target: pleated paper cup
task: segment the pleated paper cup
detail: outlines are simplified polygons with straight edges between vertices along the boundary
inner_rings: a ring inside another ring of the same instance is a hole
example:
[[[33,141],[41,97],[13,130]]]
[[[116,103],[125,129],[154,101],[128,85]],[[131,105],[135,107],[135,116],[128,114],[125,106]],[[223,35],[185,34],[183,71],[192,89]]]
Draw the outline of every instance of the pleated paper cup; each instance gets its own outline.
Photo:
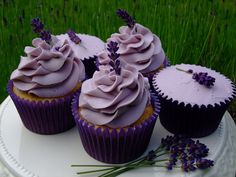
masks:
[[[33,101],[21,98],[13,92],[13,82],[9,81],[7,88],[7,90],[10,96],[13,101],[22,121],[25,127],[29,130],[35,133],[40,134],[47,134],[47,135],[60,133],[68,130],[75,126],[75,122],[72,115],[70,107],[73,96],[73,94],[66,96],[62,98],[56,98],[49,101],[37,101],[39,100]]]
[[[82,143],[84,148],[89,155],[95,159],[102,162],[113,164],[118,164],[128,162],[133,160],[137,158],[143,154],[147,147],[149,143],[154,127],[156,121],[158,117],[160,108],[159,102],[155,94],[152,94],[151,99],[153,110],[153,114],[147,119],[138,125],[123,128],[115,129],[110,128],[102,126],[97,126],[92,124],[81,118],[78,109],[78,103],[80,92],[78,92],[75,96],[72,102],[72,113],[78,128]]]
[[[155,79],[153,84],[161,104],[160,117],[160,121],[164,128],[170,132],[174,134],[181,134],[189,137],[196,138],[204,137],[209,135],[215,131],[218,127],[229,105],[233,99],[236,94],[236,90],[232,82],[233,93],[232,97],[225,99],[225,101],[212,105],[210,104],[206,106],[202,105],[200,106],[196,104],[192,105],[190,104],[186,104],[165,96],[155,83]]]

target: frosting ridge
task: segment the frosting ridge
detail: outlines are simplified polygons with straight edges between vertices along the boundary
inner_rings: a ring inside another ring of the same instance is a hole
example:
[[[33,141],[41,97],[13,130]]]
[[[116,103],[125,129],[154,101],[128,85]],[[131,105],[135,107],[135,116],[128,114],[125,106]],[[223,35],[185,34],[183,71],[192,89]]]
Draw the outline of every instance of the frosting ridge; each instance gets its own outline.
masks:
[[[80,114],[89,122],[93,123],[97,125],[106,125],[112,128],[117,128],[124,127],[130,125],[135,122],[140,118],[144,111],[149,100],[150,94],[148,88],[144,79],[141,73],[140,73],[134,68],[128,65],[124,65],[121,69],[121,74],[117,75],[115,71],[111,71],[106,67],[101,67],[100,70],[95,72],[93,78],[87,80],[83,83],[79,100],[79,106],[81,109]]]
[[[85,71],[83,63],[80,59],[75,57],[73,52],[67,40],[62,41],[54,40],[58,42],[51,46],[40,38],[35,38],[32,42],[33,47],[25,47],[24,51],[26,54],[25,58],[22,55],[18,68],[12,73],[10,78],[12,79],[15,87],[20,90],[41,97],[58,97],[63,96],[71,92],[75,86],[85,78]],[[55,38],[55,36],[52,37]]]
[[[106,41],[115,41],[119,43],[119,48],[118,52],[120,55],[120,59],[133,66],[137,69],[143,74],[148,73],[160,67],[163,63],[166,57],[164,51],[163,51],[160,39],[147,28],[137,23],[136,23],[133,28],[129,28],[128,26],[123,26],[119,28],[119,33],[115,33],[111,35],[111,37]]]

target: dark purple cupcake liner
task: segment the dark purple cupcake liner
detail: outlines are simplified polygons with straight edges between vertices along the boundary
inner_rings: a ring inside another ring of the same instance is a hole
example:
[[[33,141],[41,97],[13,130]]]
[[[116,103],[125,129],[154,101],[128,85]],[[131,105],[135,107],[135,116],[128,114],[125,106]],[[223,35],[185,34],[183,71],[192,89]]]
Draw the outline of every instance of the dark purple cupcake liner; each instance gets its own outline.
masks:
[[[159,102],[155,94],[151,94],[151,102],[154,109],[153,115],[148,119],[141,124],[140,125],[127,128],[121,128],[119,132],[117,129],[102,128],[100,127],[98,128],[93,125],[88,123],[84,120],[79,117],[78,108],[78,101],[80,92],[76,93],[72,102],[72,113],[75,119],[79,132],[83,146],[86,151],[89,155],[97,160],[107,163],[117,164],[120,163],[124,163],[135,159],[142,155],[146,149],[149,143],[153,130],[156,121],[159,114],[160,106]]]
[[[214,106],[210,105],[206,106],[202,105],[200,108],[197,104],[193,106],[189,104],[185,105],[184,103],[179,103],[178,101],[174,101],[172,98],[170,99],[166,96],[163,95],[155,83],[154,86],[157,91],[158,97],[160,101],[161,106],[160,115],[160,121],[164,128],[170,132],[174,134],[180,134],[185,135],[189,137],[196,138],[204,137],[209,135],[215,131],[218,127],[221,121],[223,116],[227,109],[230,103],[233,99],[236,93],[234,86],[232,85],[234,91],[232,97],[219,104],[214,104]]]
[[[97,62],[97,56],[92,56],[94,57],[85,58],[82,60],[81,60],[83,63],[85,67],[85,72],[88,79],[91,78],[92,78],[93,74],[97,69],[98,71]]]
[[[75,126],[75,122],[72,115],[70,107],[73,96],[73,94],[64,98],[60,98],[50,101],[52,102],[46,101],[45,102],[39,101],[31,101],[18,97],[13,91],[13,83],[14,82],[10,81],[8,83],[7,90],[16,107],[18,112],[25,127],[31,131],[35,133],[42,134],[48,134],[46,135],[60,133],[70,129]]]

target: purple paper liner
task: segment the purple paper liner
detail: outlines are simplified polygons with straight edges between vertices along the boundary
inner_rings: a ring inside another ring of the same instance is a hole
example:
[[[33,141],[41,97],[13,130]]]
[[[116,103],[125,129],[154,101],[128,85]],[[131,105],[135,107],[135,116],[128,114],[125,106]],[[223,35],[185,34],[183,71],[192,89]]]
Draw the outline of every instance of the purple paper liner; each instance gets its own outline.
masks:
[[[85,58],[82,60],[81,60],[83,63],[85,67],[85,71],[87,78],[87,79],[92,78],[93,75],[96,70],[98,70],[97,63],[97,56],[92,56],[94,57]]]
[[[214,104],[214,106],[210,105],[207,106],[203,105],[199,107],[197,104],[193,106],[189,104],[185,105],[184,103],[180,103],[172,99],[168,99],[167,96],[163,96],[163,95],[156,85],[154,85],[155,89],[157,90],[157,94],[160,101],[161,106],[160,115],[160,121],[164,128],[170,132],[174,134],[181,134],[189,137],[196,138],[204,137],[209,135],[215,131],[218,127],[221,121],[223,116],[227,109],[229,105],[235,96],[236,93],[235,88],[233,85],[233,93],[232,97],[219,104]]]
[[[149,143],[153,130],[156,121],[159,114],[160,109],[160,105],[157,97],[152,92],[151,97],[151,102],[154,109],[152,116],[139,125],[131,127],[126,128],[121,128],[120,131],[116,129],[103,128],[99,127],[99,128],[94,125],[88,123],[84,120],[79,117],[78,108],[78,101],[80,93],[79,91],[74,97],[72,104],[72,113],[75,119],[79,132],[83,146],[86,151],[90,156],[99,161],[107,163],[115,164],[124,163],[135,159],[142,155],[146,149]]]
[[[51,102],[47,101],[44,102],[40,101],[31,101],[18,97],[13,91],[13,83],[10,79],[7,86],[7,90],[16,107],[22,121],[25,127],[29,130],[35,133],[42,134],[47,134],[47,135],[60,133],[70,129],[75,126],[75,122],[72,115],[70,107],[73,96],[73,94],[64,98],[60,98],[52,100]]]

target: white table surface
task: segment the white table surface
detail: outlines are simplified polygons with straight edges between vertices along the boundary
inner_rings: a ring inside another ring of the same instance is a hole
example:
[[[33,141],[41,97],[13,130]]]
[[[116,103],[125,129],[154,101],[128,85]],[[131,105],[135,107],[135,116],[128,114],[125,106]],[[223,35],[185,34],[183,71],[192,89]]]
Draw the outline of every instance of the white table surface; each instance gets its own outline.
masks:
[[[214,152],[214,154],[209,155],[214,158],[213,159],[215,162],[215,166],[206,173],[194,173],[196,172],[190,173],[182,173],[184,172],[174,174],[176,173],[165,174],[166,177],[170,176],[197,177],[204,176],[209,177],[207,176],[213,177],[217,176],[222,177],[220,176],[231,177],[235,177],[236,167],[236,127],[234,122],[232,118],[228,112],[226,112],[220,126],[217,131],[220,134],[212,133],[217,135],[212,136],[212,135],[209,136],[209,140],[211,140],[220,136],[222,142],[218,142],[219,147],[214,147],[209,150],[215,151]],[[0,160],[0,177],[14,177],[3,163]],[[10,98],[8,97],[3,103],[0,107],[0,113],[2,112],[4,105],[5,107],[8,102],[12,108],[13,104]],[[163,171],[154,170],[156,174],[151,176],[162,176]],[[206,138],[201,139],[204,143],[208,141],[208,137],[204,137]],[[135,173],[133,174],[129,173],[128,175],[135,176],[139,176]],[[158,128],[160,128],[160,125],[158,125]],[[41,176],[39,177],[43,177],[45,176]]]

